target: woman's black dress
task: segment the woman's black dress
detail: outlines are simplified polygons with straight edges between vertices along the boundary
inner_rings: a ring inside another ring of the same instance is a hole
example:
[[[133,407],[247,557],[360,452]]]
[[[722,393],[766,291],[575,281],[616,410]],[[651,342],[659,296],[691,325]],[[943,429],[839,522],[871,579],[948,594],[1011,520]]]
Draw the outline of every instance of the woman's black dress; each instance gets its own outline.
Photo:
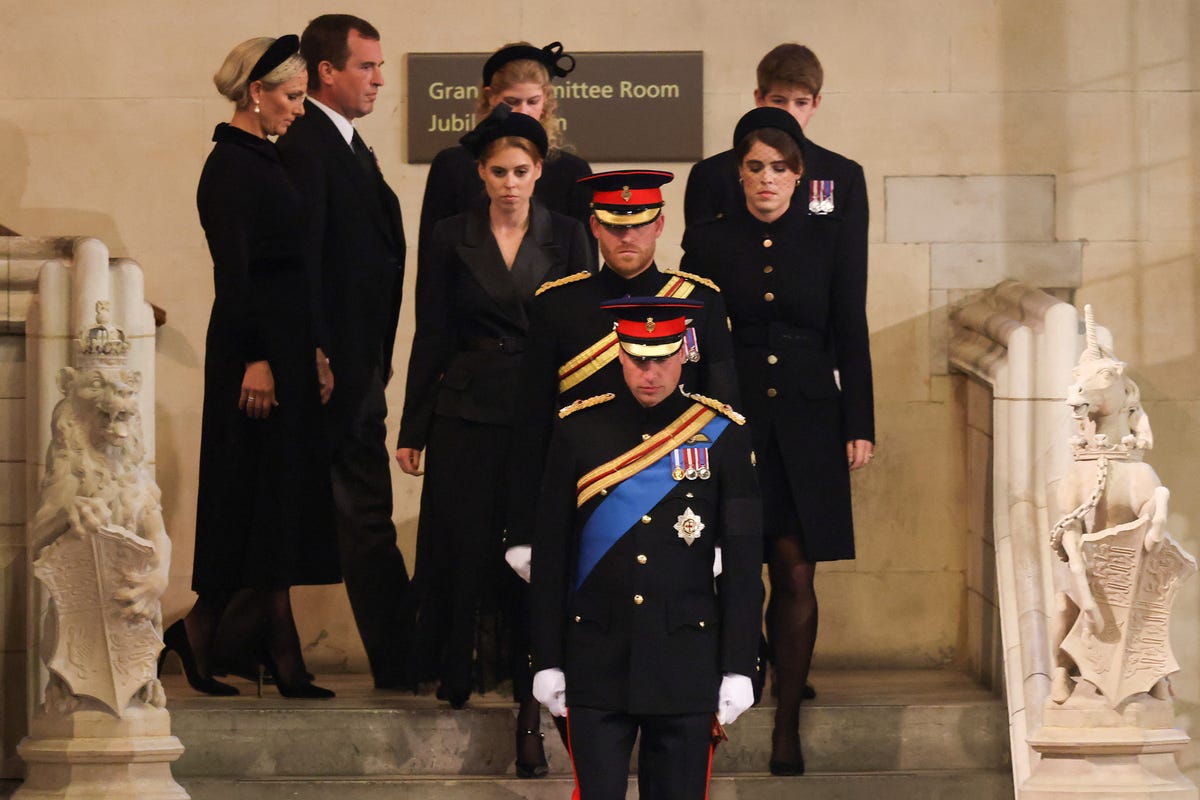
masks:
[[[332,499],[316,371],[310,294],[302,244],[305,240],[302,202],[286,176],[273,143],[223,123],[214,130],[215,145],[204,166],[197,194],[198,209],[214,265],[215,296],[206,341],[205,376],[193,587],[198,592],[244,588],[276,589],[298,584],[337,583],[340,577],[332,511]],[[246,363],[266,359],[273,374],[278,404],[264,420],[251,419],[237,407]]]
[[[486,642],[477,642],[476,615],[479,609],[511,611],[517,578],[503,561],[508,497],[509,453],[517,415],[518,379],[528,325],[528,306],[540,284],[583,269],[589,257],[587,238],[578,222],[532,203],[529,228],[509,269],[491,232],[487,205],[443,220],[435,227],[431,244],[420,251],[416,293],[417,316],[398,446],[425,450],[425,467],[412,591],[419,604],[413,678],[418,681],[439,675],[446,690],[464,695],[473,685],[486,689],[507,671],[503,622],[486,632]],[[481,674],[472,673],[472,652],[479,649]],[[526,660],[518,642],[516,660]],[[529,688],[515,680],[517,694]]]
[[[688,227],[681,269],[709,277],[720,285],[731,319],[735,356],[745,413],[751,425],[764,504],[764,533],[767,537],[800,529],[808,559],[821,562],[855,557],[846,442],[855,439],[874,440],[873,394],[866,309],[866,265],[839,252],[839,217],[809,215],[795,197],[788,211],[772,224],[759,221],[746,210],[712,222]]]

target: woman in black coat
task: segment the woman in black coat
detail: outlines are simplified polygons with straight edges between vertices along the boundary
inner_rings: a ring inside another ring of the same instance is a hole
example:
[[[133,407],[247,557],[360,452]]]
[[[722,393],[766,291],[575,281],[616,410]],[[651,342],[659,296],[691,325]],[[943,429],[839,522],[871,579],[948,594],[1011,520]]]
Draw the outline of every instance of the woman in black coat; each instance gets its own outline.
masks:
[[[212,694],[237,694],[236,689],[211,678],[222,660],[216,651],[228,652],[228,631],[240,631],[232,671],[254,671],[260,659],[273,674],[280,692],[286,696],[327,697],[334,693],[311,684],[302,658],[289,598],[292,585],[336,583],[340,578],[333,528],[328,463],[322,446],[320,406],[333,390],[333,377],[316,336],[305,264],[303,202],[287,178],[270,135],[282,134],[302,114],[307,75],[297,36],[252,39],[234,48],[214,78],[220,92],[237,105],[231,123],[218,125],[197,193],[199,215],[213,260],[215,293],[206,342],[205,375],[193,586],[199,597],[188,615],[165,632],[166,646],[179,652],[193,687]],[[226,612],[237,592],[237,609]]]
[[[550,144],[542,166],[542,174],[535,186],[534,196],[544,208],[578,219],[587,231],[591,192],[577,185],[577,180],[593,173],[585,160],[563,149],[562,134],[558,127],[557,100],[552,78],[565,76],[574,69],[574,59],[563,52],[558,41],[540,49],[522,42],[503,46],[485,62],[475,113],[477,119],[483,119],[501,102],[540,121]],[[466,147],[460,145],[444,149],[435,156],[428,174],[421,210],[418,244],[419,251],[430,245],[434,226],[440,220],[487,204],[488,199],[478,174],[476,158]],[[589,245],[593,254],[591,265],[595,263],[595,241],[589,237]]]
[[[547,148],[544,128],[533,118],[500,106],[461,141],[477,158],[476,172],[486,186],[489,204],[438,222],[428,245],[419,251],[415,333],[409,367],[397,458],[404,472],[419,476],[422,450],[429,449],[422,492],[413,590],[419,604],[415,653],[434,662],[418,667],[418,679],[433,673],[441,680],[437,695],[461,709],[471,692],[476,619],[488,587],[497,581],[515,580],[503,563],[509,453],[516,414],[517,382],[528,325],[527,309],[539,285],[585,268],[590,256],[584,230],[577,221],[546,209],[532,200]],[[518,773],[524,777],[546,774],[539,730],[539,704],[532,698],[526,646],[519,644],[513,649],[524,668],[514,675],[514,693],[521,706],[518,717]]]
[[[817,628],[817,600],[812,586],[816,562],[854,558],[849,471],[863,467],[872,459],[874,434],[872,380],[866,312],[866,272],[838,249],[840,218],[807,214],[803,204],[790,202],[803,170],[800,151],[804,136],[796,120],[780,108],[762,107],[749,112],[738,122],[734,143],[746,205],[739,214],[687,229],[682,269],[709,277],[720,284],[730,315],[742,399],[752,430],[763,499],[771,595],[766,619],[779,688],[770,768],[774,774],[801,774],[804,768],[798,733],[799,706],[809,670]]]

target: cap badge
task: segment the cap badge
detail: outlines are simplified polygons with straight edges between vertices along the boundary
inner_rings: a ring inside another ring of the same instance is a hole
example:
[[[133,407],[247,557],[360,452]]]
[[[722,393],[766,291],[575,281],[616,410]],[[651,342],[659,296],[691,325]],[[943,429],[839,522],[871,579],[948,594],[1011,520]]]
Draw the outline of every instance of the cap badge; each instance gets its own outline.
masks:
[[[677,522],[673,527],[678,533],[679,538],[683,539],[688,546],[692,545],[696,539],[700,538],[701,533],[705,526],[700,517],[694,513],[689,506],[682,515],[678,515]]]
[[[621,195],[622,201],[629,202],[632,196],[632,193],[629,186],[627,185],[622,187]]]
[[[645,328],[648,333],[652,333],[656,328],[656,324],[652,318],[648,317],[645,324]]]

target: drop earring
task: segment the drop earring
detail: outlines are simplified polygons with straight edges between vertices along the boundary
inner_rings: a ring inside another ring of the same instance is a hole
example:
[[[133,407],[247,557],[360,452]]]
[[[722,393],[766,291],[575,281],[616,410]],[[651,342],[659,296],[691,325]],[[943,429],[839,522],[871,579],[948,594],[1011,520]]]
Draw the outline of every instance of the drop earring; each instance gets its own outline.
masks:
[[[260,112],[260,107],[258,103],[256,101],[254,108],[254,113],[259,114]]]

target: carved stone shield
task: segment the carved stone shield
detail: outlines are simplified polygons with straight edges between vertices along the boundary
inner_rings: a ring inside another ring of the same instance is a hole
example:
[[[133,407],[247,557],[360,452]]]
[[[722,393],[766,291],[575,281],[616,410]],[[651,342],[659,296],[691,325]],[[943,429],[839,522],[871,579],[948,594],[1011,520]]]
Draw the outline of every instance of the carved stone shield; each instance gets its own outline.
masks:
[[[1082,678],[1094,684],[1114,706],[1134,694],[1147,691],[1160,679],[1180,669],[1171,650],[1168,630],[1171,606],[1179,583],[1197,571],[1196,561],[1167,534],[1157,547],[1148,552],[1142,547],[1149,527],[1149,520],[1136,520],[1131,523],[1082,536],[1082,552],[1088,567],[1090,588],[1105,621],[1105,629],[1098,634],[1085,630],[1083,614],[1078,618],[1062,645],[1078,666]]]
[[[119,718],[135,693],[155,677],[156,658],[163,644],[152,620],[127,615],[113,597],[129,577],[147,573],[154,550],[152,543],[120,528],[104,527],[93,535],[80,536],[67,532],[43,549],[34,564],[34,574],[47,587],[52,603],[48,612],[54,619],[48,620],[47,633],[54,630],[47,666],[65,682],[73,694],[91,697],[108,707]]]

